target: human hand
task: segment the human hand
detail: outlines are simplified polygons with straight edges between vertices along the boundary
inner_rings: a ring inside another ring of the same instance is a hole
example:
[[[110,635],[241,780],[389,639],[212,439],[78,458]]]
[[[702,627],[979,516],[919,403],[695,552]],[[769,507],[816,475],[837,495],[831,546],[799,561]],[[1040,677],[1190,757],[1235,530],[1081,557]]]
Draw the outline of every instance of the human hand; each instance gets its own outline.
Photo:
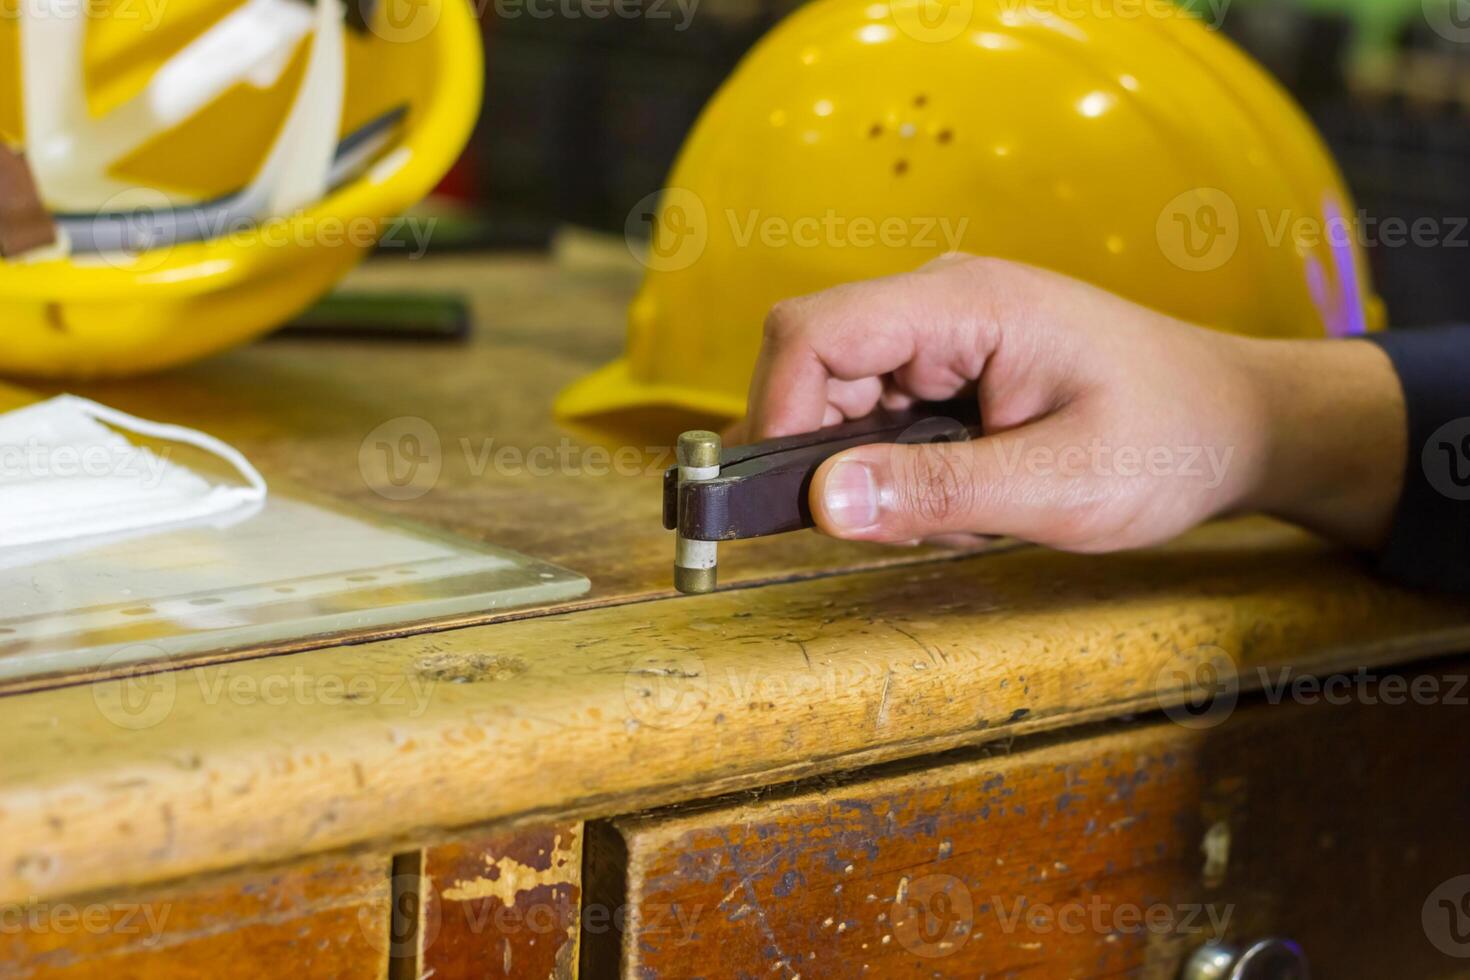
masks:
[[[973,442],[927,446],[867,446],[843,452],[820,467],[811,487],[811,507],[820,529],[836,537],[894,543],[959,534],[1004,535],[1070,551],[1103,552],[1160,544],[1214,516],[1245,510],[1266,510],[1365,548],[1385,536],[1400,488],[1406,436],[1402,393],[1387,357],[1371,343],[1251,340],[1197,328],[1052,272],[999,260],[950,255],[910,274],[846,286],[781,303],[771,311],[752,387],[746,433],[755,440],[795,434],[919,401],[944,401],[974,390],[984,419],[986,436]]]

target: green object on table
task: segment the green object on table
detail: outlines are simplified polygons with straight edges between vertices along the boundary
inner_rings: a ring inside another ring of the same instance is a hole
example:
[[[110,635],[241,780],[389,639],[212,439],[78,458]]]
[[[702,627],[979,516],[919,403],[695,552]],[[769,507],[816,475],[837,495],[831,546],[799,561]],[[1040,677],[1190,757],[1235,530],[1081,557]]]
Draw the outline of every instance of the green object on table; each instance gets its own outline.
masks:
[[[468,304],[459,294],[403,292],[358,292],[343,291],[332,294],[304,313],[281,331],[279,336],[381,339],[422,341],[435,340],[462,340],[468,337],[473,322]]]

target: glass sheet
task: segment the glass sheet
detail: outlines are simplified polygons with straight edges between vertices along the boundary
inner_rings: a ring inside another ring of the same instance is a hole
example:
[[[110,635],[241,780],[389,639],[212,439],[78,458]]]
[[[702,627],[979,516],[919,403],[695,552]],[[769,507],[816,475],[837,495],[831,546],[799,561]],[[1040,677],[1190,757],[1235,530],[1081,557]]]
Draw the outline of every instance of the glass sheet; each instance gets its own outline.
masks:
[[[348,633],[568,599],[589,590],[589,581],[580,575],[504,550],[473,544],[364,514],[353,514],[273,493],[264,506],[225,521],[161,531],[144,536],[34,552],[0,551],[0,683],[70,672],[115,671],[133,663],[173,659],[250,646],[278,647],[329,634]]]

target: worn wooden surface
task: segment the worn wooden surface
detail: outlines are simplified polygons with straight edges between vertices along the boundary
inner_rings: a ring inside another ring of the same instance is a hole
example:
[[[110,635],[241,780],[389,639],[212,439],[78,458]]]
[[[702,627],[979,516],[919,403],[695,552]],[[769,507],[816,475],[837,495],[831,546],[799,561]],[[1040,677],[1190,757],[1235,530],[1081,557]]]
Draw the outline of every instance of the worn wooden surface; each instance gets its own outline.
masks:
[[[407,969],[394,972],[399,977],[432,977],[448,980],[493,977],[503,980],[575,980],[581,912],[582,826],[579,822],[563,822],[464,838],[430,846],[422,852],[418,888],[421,909],[416,940]]]
[[[591,578],[594,590],[577,605],[672,592],[673,537],[661,527],[661,479],[679,431],[702,421],[649,414],[605,434],[565,429],[551,419],[551,404],[562,387],[622,353],[627,311],[640,271],[619,239],[591,258],[475,257],[383,262],[366,267],[349,280],[348,287],[463,291],[472,303],[477,327],[469,343],[410,343],[398,341],[274,340],[242,348],[192,366],[144,378],[72,386],[72,390],[143,417],[192,425],[233,443],[270,479],[286,478],[312,490],[567,566]],[[913,562],[927,554],[841,543],[810,534],[731,545],[723,572],[727,584]],[[387,481],[382,452],[392,453],[401,479],[417,474],[405,489]]]
[[[1253,705],[1206,729],[1161,722],[1113,726],[953,765],[745,803],[596,824],[593,846],[624,860],[622,880],[604,875],[596,886],[626,897],[629,907],[620,953],[605,946],[583,968],[586,978],[947,977],[1006,976],[1175,978],[1190,950],[1209,940],[1251,941],[1273,935],[1293,938],[1310,954],[1313,975],[1332,978],[1449,977],[1462,967],[1470,940],[1456,941],[1438,908],[1424,909],[1446,880],[1470,872],[1470,770],[1444,762],[1470,755],[1468,663],[1428,677],[1449,703]],[[1470,878],[1454,896],[1470,896]]]
[[[289,976],[338,978],[342,980],[382,980],[388,964],[389,857],[378,855],[351,859],[326,859],[267,872],[233,874],[197,883],[57,901],[0,907],[0,976],[58,980],[252,980],[282,972]]]
[[[1269,521],[1247,521],[1207,528],[1165,549],[1115,557],[1068,556],[1031,550],[689,598],[624,605],[450,632],[31,693],[4,699],[8,751],[0,754],[0,902],[139,883],[381,841],[423,840],[440,830],[484,823],[609,814],[832,771],[1157,707],[1190,694],[1168,678],[1217,656],[1245,666],[1290,665],[1309,671],[1406,660],[1470,647],[1470,617],[1464,604],[1432,600],[1384,586],[1344,556]]]

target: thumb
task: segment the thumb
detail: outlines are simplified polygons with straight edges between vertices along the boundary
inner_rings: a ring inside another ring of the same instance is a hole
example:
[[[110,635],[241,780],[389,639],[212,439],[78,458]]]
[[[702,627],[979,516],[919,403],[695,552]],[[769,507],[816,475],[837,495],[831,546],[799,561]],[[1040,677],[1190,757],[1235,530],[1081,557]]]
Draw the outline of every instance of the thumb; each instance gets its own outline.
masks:
[[[1087,479],[1064,479],[1054,472],[1043,475],[1027,472],[1026,457],[1035,447],[1059,445],[1062,432],[1052,419],[972,442],[914,445],[871,445],[845,451],[826,461],[815,474],[810,491],[810,505],[818,526],[827,534],[844,539],[895,543],[944,535],[969,533],[1013,537],[1044,544],[1066,536],[1071,517],[1086,509],[1091,497]]]

